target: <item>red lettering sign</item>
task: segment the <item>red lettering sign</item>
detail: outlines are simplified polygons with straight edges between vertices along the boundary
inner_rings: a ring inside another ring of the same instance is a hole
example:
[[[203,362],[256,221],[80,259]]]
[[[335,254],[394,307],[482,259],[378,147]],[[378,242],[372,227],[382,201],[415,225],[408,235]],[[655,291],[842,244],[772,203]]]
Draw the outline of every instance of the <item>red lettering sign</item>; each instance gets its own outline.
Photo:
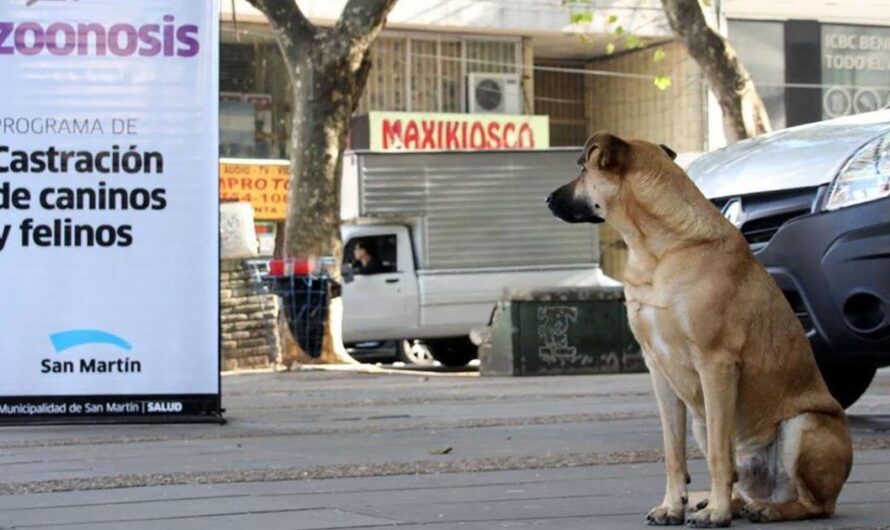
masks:
[[[402,147],[402,143],[401,138],[402,134],[401,127],[401,120],[395,120],[383,119],[383,129],[382,133],[383,147],[385,149],[391,149],[394,147]]]
[[[372,136],[379,135],[380,143],[375,145],[384,150],[467,150],[490,149],[531,149],[545,147],[538,145],[536,131],[547,126],[546,121],[542,123],[526,117],[492,117],[488,116],[476,118],[459,115],[405,114],[393,113],[382,118],[377,124],[378,130],[371,130]],[[543,134],[545,145],[547,135]]]

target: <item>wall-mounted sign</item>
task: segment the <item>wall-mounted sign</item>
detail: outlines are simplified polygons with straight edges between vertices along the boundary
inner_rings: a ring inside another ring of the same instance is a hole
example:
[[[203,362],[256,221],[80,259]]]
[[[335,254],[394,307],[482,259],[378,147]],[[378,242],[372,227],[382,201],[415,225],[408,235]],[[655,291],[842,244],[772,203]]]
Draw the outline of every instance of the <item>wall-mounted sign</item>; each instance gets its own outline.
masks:
[[[357,118],[353,126],[351,148],[356,149],[368,149],[376,151],[476,150],[518,149],[549,149],[549,116],[483,114],[385,112],[371,112],[367,115]]]
[[[287,197],[290,174],[290,165],[289,161],[273,160],[254,160],[224,159],[220,162],[220,199],[225,200],[234,200],[252,203],[256,220],[271,221],[282,221],[286,219],[287,209]]]
[[[125,2],[118,0],[45,1],[6,0],[0,4],[0,226],[0,276],[3,280],[0,345],[4,363],[0,375],[0,422],[127,420],[218,420],[220,413],[219,357],[218,24],[218,1],[168,0]]]
[[[867,26],[826,25],[822,25],[822,81],[827,87],[823,89],[823,118],[831,118],[877,110],[890,106],[890,28]]]

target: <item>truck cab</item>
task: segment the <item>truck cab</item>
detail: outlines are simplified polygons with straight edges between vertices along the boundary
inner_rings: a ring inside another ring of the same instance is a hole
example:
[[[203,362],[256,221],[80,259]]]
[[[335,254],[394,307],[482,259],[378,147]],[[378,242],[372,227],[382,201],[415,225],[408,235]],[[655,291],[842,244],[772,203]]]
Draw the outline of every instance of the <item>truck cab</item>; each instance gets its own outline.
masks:
[[[419,301],[418,288],[411,242],[408,227],[401,225],[345,225],[342,230],[344,245],[344,263],[349,271],[347,275],[348,281],[343,289],[344,305],[344,333],[346,342],[358,342],[409,337],[418,328]],[[356,249],[359,245],[365,246],[371,256],[379,262],[379,270],[367,273],[357,266]]]

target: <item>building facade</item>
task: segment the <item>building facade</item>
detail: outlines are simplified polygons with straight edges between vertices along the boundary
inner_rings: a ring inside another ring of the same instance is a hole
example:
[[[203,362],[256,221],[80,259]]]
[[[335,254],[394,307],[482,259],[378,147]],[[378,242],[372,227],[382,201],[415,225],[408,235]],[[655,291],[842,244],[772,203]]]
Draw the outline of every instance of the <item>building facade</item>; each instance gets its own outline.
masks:
[[[442,113],[491,113],[483,103],[486,81],[516,83],[518,89],[505,93],[502,106],[494,111],[517,115],[537,114],[550,117],[550,146],[580,146],[593,130],[607,128],[628,134],[659,138],[684,150],[700,151],[705,147],[703,114],[706,103],[700,75],[682,47],[670,43],[670,34],[659,10],[640,10],[634,1],[613,0],[607,13],[579,23],[573,14],[596,11],[586,4],[567,7],[558,0],[416,0],[398,3],[372,50],[372,71],[357,114],[378,111]],[[288,158],[290,121],[289,80],[266,20],[244,0],[223,3],[222,23],[221,156],[244,158]],[[346,1],[301,1],[300,6],[312,21],[323,26],[333,23]],[[657,74],[672,78],[673,89],[659,90],[652,81]],[[679,109],[699,116],[697,123],[672,118]],[[616,35],[615,28],[623,23],[639,42],[629,43],[626,36]],[[664,61],[653,60],[654,50],[664,48]]]
[[[729,38],[750,71],[761,95],[765,101],[774,129],[887,108],[890,103],[890,4],[882,1],[866,0],[843,2],[805,2],[781,0],[768,7],[765,2],[728,2],[727,9]]]
[[[560,0],[403,0],[397,3],[372,51],[373,67],[356,115],[372,112],[406,112],[436,115],[491,113],[547,116],[550,146],[579,146],[593,131],[606,129],[624,136],[645,138],[666,144],[682,154],[706,151],[725,144],[721,116],[697,65],[672,37],[660,6],[641,0],[604,0],[593,2],[564,2]],[[764,100],[774,129],[890,106],[890,13],[885,0],[714,0],[707,16],[725,33],[748,68]],[[290,80],[266,19],[245,0],[222,2],[221,153],[222,158],[289,159],[291,117]],[[606,226],[601,235],[603,269],[620,279],[627,256],[622,241]],[[320,27],[333,25],[346,0],[298,0],[305,14]]]
[[[485,112],[473,104],[474,82],[501,76],[516,79],[519,86],[500,113],[549,115],[551,145],[579,145],[592,130],[609,129],[630,136],[643,136],[673,145],[680,151],[699,151],[723,145],[718,116],[707,100],[707,88],[696,65],[671,37],[660,9],[642,0],[606,0],[599,2],[563,2],[559,0],[416,0],[398,2],[372,52],[373,69],[358,112],[391,111],[446,113]],[[890,101],[890,13],[885,0],[726,0],[713,2],[715,17],[751,73],[770,114],[773,129],[886,107]],[[290,113],[288,76],[264,17],[245,0],[222,3],[222,84],[223,156],[287,158]],[[300,0],[304,12],[318,25],[332,25],[346,0]],[[652,81],[659,75],[670,79],[671,87],[660,91]]]

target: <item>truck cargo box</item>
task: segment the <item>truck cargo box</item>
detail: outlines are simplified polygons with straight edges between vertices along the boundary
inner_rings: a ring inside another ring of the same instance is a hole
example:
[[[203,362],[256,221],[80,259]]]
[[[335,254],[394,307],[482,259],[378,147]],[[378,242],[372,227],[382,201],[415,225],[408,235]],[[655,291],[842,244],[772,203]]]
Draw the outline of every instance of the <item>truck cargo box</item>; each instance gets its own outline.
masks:
[[[576,175],[580,147],[549,150],[432,152],[378,152],[354,151],[345,153],[341,215],[346,222],[400,222],[412,227],[418,270],[447,270],[481,268],[550,267],[592,265],[598,262],[598,227],[589,224],[565,225],[551,215],[544,202],[546,195]]]

